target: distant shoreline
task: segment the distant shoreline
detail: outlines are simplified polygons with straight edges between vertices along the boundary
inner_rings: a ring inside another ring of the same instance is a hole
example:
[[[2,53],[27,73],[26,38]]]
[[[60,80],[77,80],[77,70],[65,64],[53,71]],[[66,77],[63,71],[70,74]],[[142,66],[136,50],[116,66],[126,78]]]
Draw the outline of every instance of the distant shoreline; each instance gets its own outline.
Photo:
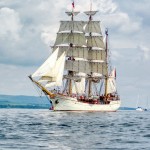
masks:
[[[0,109],[3,108],[13,108],[30,109],[49,109],[51,105],[50,104],[48,99],[46,98],[48,97],[42,96],[43,97],[35,96],[19,96],[15,95],[17,96],[9,95],[0,95]],[[134,110],[137,108],[124,107],[120,107],[119,110]]]

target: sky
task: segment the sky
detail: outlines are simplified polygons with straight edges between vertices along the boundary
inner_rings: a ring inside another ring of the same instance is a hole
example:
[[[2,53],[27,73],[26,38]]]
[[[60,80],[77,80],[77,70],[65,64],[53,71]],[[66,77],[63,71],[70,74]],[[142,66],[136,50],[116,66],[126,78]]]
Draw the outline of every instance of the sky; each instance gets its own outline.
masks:
[[[0,94],[13,95],[32,95],[36,96],[38,95],[32,84],[28,78],[28,75],[32,74],[47,58],[51,52],[50,46],[53,45],[58,31],[60,20],[71,20],[64,12],[71,9],[72,0],[0,0],[0,80],[1,78],[0,87]],[[148,99],[150,104],[150,77],[149,79],[150,71],[150,15],[149,11],[150,5],[150,0],[93,0],[92,9],[100,11],[94,17],[95,20],[100,20],[102,29],[104,34],[105,28],[108,28],[109,32],[109,48],[111,52],[111,61],[117,70],[117,86],[122,102],[122,106],[128,106],[135,107],[137,102],[137,98],[140,97],[139,100],[140,105],[146,106]],[[78,20],[87,19],[83,12],[89,10],[90,6],[90,0],[74,0],[76,10],[82,12],[74,19]]]

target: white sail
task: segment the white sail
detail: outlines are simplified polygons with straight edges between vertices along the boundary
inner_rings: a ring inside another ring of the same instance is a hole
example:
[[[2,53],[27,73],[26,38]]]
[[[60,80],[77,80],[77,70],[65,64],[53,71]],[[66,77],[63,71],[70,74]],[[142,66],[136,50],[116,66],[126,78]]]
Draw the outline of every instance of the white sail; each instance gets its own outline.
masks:
[[[116,68],[114,68],[111,72],[109,76],[109,77],[116,78]]]
[[[77,88],[77,93],[80,94],[80,95],[85,93],[85,78],[81,78],[81,81],[79,82],[75,82],[75,84]]]
[[[72,87],[72,93],[74,94],[83,95],[85,92],[85,78],[82,78],[80,82],[74,82],[74,83]]]
[[[65,63],[66,52],[64,52],[60,57],[57,62],[57,65],[55,66],[56,76],[56,84],[57,86],[61,86],[63,81],[63,75]]]
[[[104,76],[107,75],[107,64],[104,62],[92,62],[91,61],[90,66],[91,71],[90,72],[94,73],[98,73],[104,75]]]
[[[56,41],[54,45],[56,46],[57,45],[64,44],[68,44],[72,43],[77,46],[81,46],[86,45],[86,41],[85,37],[83,33],[58,33],[57,36]]]
[[[89,58],[87,59],[92,60],[101,60],[106,61],[106,51],[102,50],[89,50]]]
[[[77,88],[74,81],[73,83],[72,81],[72,94],[77,94]]]
[[[45,76],[46,75],[47,77],[47,73],[51,71],[51,70],[54,66],[56,61],[59,49],[58,47],[49,57],[36,71],[32,74],[32,78],[33,77]]]
[[[87,46],[90,47],[98,47],[104,49],[105,48],[103,40],[103,37],[101,36],[86,36],[87,40]]]
[[[71,47],[67,46],[62,46],[58,48],[60,49],[59,50],[58,57],[62,55],[63,51],[64,52],[68,53],[65,55],[68,57],[74,57],[88,59],[88,54],[89,56],[88,51],[86,47],[76,46]],[[54,49],[55,51],[55,48]]]
[[[45,82],[43,81],[55,82],[56,81],[56,77],[44,76],[43,76],[39,79],[38,83],[39,81],[42,82],[42,81]]]
[[[86,73],[90,73],[89,62],[85,61],[76,60],[78,61],[74,60],[76,61],[68,60],[66,60],[65,69],[71,71],[79,72]]]
[[[115,93],[117,91],[116,87],[116,83],[114,78],[108,78],[108,84],[107,89],[107,93]]]
[[[82,21],[61,21],[59,32],[64,31],[76,31],[83,32],[83,26],[86,24]]]
[[[81,95],[85,94],[85,78],[86,74],[81,72],[80,72],[76,74],[77,75],[75,76],[80,78],[80,80],[74,80],[74,83],[72,89],[72,93],[79,94],[77,95]]]
[[[73,47],[69,49],[67,55],[68,57],[72,57],[70,56],[74,57],[86,59],[88,59],[88,51],[86,47]]]
[[[100,26],[100,21],[91,21],[87,22],[87,24],[85,28],[85,33],[91,33],[89,32],[93,33],[97,33],[102,34]]]
[[[85,78],[86,76],[86,74],[81,72],[79,72],[77,73],[76,74],[77,77]]]
[[[116,71],[114,68],[109,76],[108,80],[107,93],[113,93],[117,92],[116,85],[116,79],[115,81],[116,75]]]
[[[46,82],[48,83],[44,86],[47,88],[50,88],[56,86],[56,82]]]
[[[58,59],[56,62],[54,67],[52,71],[54,76],[56,77],[54,78],[52,78],[48,79],[48,82],[45,87],[57,86],[61,86],[62,85],[63,71],[64,71],[65,59],[66,53],[64,52]]]
[[[93,72],[92,77],[102,77],[102,74],[100,73],[94,73]]]
[[[90,61],[77,60],[71,61],[73,60],[66,60],[65,69],[71,71],[80,72],[84,73],[89,74],[92,72],[93,73],[99,73],[103,75],[106,75],[107,73],[107,66],[106,62],[102,61],[92,61],[88,62]]]

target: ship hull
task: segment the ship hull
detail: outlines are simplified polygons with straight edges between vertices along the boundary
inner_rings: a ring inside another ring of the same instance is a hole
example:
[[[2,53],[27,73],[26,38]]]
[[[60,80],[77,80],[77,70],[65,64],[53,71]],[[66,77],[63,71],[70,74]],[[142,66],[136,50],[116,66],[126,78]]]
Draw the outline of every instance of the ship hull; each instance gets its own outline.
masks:
[[[121,101],[120,100],[114,101],[112,101],[108,104],[92,104],[78,101],[76,98],[69,97],[63,96],[57,96],[53,99],[51,99],[52,104],[53,106],[53,110],[56,111],[93,111],[110,112],[117,111],[119,108],[121,104]]]
[[[146,111],[148,110],[140,107],[139,107],[135,110],[138,111]]]

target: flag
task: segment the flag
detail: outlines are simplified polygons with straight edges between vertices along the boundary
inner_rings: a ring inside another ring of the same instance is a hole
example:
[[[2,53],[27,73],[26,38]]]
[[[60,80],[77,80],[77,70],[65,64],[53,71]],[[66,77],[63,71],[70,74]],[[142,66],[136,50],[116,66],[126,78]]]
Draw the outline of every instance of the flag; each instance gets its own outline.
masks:
[[[111,71],[110,76],[111,77],[116,78],[116,68],[115,68]]]
[[[75,7],[74,4],[74,0],[72,3],[72,7],[74,8]]]
[[[116,67],[115,69],[114,75],[115,74],[114,76],[115,76],[116,79]]]

